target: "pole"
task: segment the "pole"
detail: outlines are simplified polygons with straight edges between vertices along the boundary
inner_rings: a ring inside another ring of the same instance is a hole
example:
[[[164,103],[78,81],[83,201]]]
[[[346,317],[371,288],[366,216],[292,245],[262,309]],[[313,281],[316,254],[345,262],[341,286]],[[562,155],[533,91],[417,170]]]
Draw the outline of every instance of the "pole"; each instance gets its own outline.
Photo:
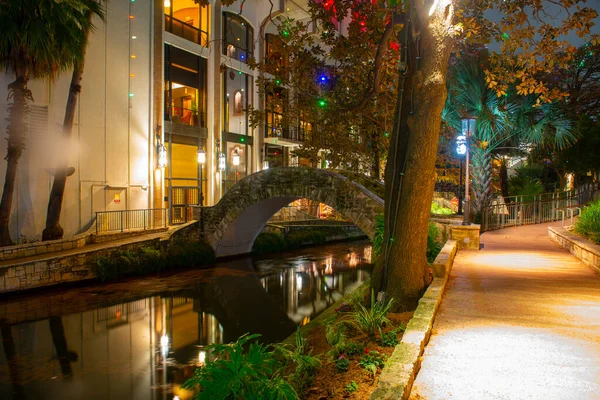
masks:
[[[204,164],[200,163],[200,170],[199,189],[199,201],[201,206],[203,206],[204,201],[203,192],[203,165]]]
[[[469,174],[470,154],[470,138],[468,133],[466,139],[467,144],[466,155],[466,164],[465,171],[466,169],[465,178],[465,209],[463,215],[464,216],[462,225],[470,225],[470,178]]]
[[[463,182],[462,181],[463,165],[463,161],[461,157],[459,157],[459,178],[458,199],[458,207],[457,214],[461,216],[463,212],[463,208],[462,204],[463,200],[462,189]]]

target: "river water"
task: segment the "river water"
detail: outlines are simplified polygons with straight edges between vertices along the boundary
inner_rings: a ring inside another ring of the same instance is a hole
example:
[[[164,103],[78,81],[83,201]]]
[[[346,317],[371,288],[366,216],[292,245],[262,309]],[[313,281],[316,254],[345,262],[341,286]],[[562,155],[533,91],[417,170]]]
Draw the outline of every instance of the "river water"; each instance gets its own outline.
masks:
[[[353,290],[368,278],[370,269],[371,245],[365,241],[329,245],[280,254],[269,258],[249,258],[220,262],[214,267],[195,270],[172,271],[165,275],[133,278],[113,283],[95,284],[65,289],[51,289],[36,293],[0,298],[0,329],[2,337],[0,352],[0,399],[141,399],[190,399],[192,395],[179,387],[207,357],[205,345],[232,341],[246,332],[260,333],[264,342],[278,342],[293,333],[298,325],[304,325],[346,293]]]

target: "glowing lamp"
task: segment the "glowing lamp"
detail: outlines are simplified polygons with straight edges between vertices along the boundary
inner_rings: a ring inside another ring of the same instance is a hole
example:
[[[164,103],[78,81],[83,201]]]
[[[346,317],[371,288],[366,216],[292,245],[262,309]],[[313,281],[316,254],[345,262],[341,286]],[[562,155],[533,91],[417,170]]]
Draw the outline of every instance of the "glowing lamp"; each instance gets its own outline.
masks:
[[[167,165],[167,152],[166,148],[164,144],[160,144],[157,151],[158,153],[158,164],[159,168],[165,168]]]
[[[264,162],[263,160],[263,167],[262,169],[264,170],[269,169],[269,161],[265,160]]]
[[[199,164],[205,164],[206,160],[206,153],[204,149],[200,148],[199,147],[197,154],[197,160]]]
[[[219,168],[222,172],[223,171],[226,169],[226,157],[224,153],[220,153],[219,158]]]
[[[233,153],[232,160],[234,166],[239,166],[240,162],[240,157],[238,151],[238,149],[236,148]]]

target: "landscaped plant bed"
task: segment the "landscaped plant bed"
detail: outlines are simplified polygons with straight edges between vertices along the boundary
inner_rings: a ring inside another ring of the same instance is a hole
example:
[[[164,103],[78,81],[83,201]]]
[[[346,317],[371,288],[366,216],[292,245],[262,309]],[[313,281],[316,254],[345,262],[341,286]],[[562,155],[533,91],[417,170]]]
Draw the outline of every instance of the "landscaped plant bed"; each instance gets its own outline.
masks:
[[[333,347],[327,342],[325,326],[319,326],[312,330],[308,336],[308,347],[314,355],[321,355],[322,365],[317,370],[312,385],[300,398],[309,400],[332,399],[368,399],[371,392],[376,388],[381,368],[377,368],[375,376],[358,364],[365,355],[372,354],[372,358],[377,358],[377,354],[384,359],[390,358],[395,346],[383,346],[378,332],[375,337],[371,338],[357,330],[348,334],[347,343],[352,343],[351,355],[347,351],[341,352],[336,358],[329,354]],[[400,326],[405,327],[413,316],[413,311],[401,313],[388,313],[387,318],[392,322],[382,329],[385,335],[396,329],[395,338],[399,344],[404,330],[397,330]],[[348,371],[342,371],[338,369],[337,364],[345,364],[341,359],[348,360]]]

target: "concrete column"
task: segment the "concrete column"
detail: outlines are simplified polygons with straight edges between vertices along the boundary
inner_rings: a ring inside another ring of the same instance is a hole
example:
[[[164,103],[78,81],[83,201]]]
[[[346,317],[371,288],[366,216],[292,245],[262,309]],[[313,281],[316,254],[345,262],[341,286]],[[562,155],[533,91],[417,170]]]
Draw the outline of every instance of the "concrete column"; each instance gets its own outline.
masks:
[[[218,170],[218,162],[216,145],[221,136],[221,70],[220,72],[222,46],[221,42],[222,22],[221,14],[222,10],[220,1],[216,1],[211,7],[210,52],[209,51],[207,86],[208,99],[207,110],[208,116],[207,121],[208,132],[206,146],[207,157],[206,170],[207,184],[206,205],[213,205],[219,200],[220,184],[216,179],[216,173]]]
[[[163,77],[163,73],[164,57],[163,53],[164,43],[163,37],[164,27],[164,4],[162,0],[153,0],[153,31],[152,82],[153,86],[152,103],[152,116],[153,125],[149,135],[149,180],[152,184],[150,197],[152,195],[151,208],[164,208],[164,180],[163,171],[157,168],[157,136],[164,138],[163,130],[164,120]]]

